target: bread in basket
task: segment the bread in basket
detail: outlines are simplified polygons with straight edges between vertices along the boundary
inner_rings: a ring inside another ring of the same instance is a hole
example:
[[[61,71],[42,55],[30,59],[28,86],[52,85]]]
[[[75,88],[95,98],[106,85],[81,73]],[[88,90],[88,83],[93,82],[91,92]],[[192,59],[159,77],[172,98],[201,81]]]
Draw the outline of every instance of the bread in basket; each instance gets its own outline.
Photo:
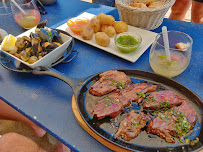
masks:
[[[165,4],[165,5],[155,8],[141,8],[129,6],[129,4],[133,4],[135,0],[115,0],[116,5],[118,9],[120,20],[124,21],[129,25],[130,25],[144,29],[148,30],[152,30],[158,27],[162,24],[164,16],[170,8],[175,2],[175,0],[158,0],[166,3]]]

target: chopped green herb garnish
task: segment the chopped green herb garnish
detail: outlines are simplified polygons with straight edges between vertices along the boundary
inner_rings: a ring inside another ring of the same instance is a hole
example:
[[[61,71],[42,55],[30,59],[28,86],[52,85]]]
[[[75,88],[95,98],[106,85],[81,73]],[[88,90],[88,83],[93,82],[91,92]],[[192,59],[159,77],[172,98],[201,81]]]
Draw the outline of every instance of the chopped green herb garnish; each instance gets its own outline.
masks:
[[[155,97],[151,97],[150,99],[152,102],[156,101],[156,98]]]
[[[193,146],[197,143],[199,142],[199,138],[194,139],[196,140],[191,140],[190,143],[191,146]]]
[[[181,112],[174,109],[173,108],[172,113],[170,111],[170,114],[174,115],[177,119],[175,121],[176,125],[174,129],[175,129],[176,133],[180,136],[183,136],[187,134],[190,129],[191,125],[188,120],[186,116],[185,117],[184,113]]]
[[[156,103],[154,106],[155,109],[158,109],[158,105]]]
[[[185,142],[181,139],[178,140],[182,143],[183,143]]]
[[[100,88],[103,88],[103,86],[100,86]]]
[[[113,100],[109,98],[105,98],[106,103],[106,107],[107,106],[111,105],[111,100]]]
[[[113,86],[115,84],[111,83],[109,85]]]
[[[124,89],[125,87],[125,85],[121,82],[123,81],[119,81],[116,86],[116,87],[120,89]]]
[[[140,97],[144,98],[145,96],[145,94],[141,92],[139,92],[137,93],[138,97],[142,98]]]
[[[103,80],[105,81],[106,80],[110,80],[110,78],[104,78]]]
[[[138,126],[138,124],[135,120],[131,122],[131,125],[136,126]]]
[[[165,100],[162,101],[159,103],[160,107],[164,108],[168,108],[169,106],[169,102],[167,101],[163,101]]]
[[[115,102],[119,102],[119,99],[114,99]]]
[[[42,40],[41,37],[37,37],[35,38],[41,41]]]

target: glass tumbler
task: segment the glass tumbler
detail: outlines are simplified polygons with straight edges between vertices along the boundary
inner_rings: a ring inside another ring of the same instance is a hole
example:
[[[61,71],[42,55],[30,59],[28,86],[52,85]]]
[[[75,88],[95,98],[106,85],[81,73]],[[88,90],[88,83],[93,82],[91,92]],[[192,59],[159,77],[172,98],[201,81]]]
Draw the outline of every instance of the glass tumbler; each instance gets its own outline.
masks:
[[[182,32],[176,31],[168,31],[168,34],[170,58],[167,58],[164,43],[162,32],[157,35],[155,40],[151,48],[149,58],[149,62],[151,67],[155,73],[171,78],[180,74],[186,69],[189,64],[191,56],[192,46],[193,42],[192,38],[188,35]]]
[[[11,8],[13,16],[16,22],[22,27],[26,29],[29,29],[34,27],[39,24],[40,20],[40,13],[35,3],[35,0],[15,0],[15,2],[24,10],[22,11],[11,1],[10,0],[11,6]]]

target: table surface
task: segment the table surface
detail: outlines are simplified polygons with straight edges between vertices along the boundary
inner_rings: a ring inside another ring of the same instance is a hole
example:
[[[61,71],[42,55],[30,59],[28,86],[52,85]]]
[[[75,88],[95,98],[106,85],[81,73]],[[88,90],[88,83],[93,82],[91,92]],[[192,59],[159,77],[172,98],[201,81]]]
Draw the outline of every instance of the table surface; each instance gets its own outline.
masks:
[[[83,130],[77,122],[73,114],[71,107],[71,100],[73,92],[70,86],[63,82],[53,77],[35,75],[31,73],[18,73],[9,71],[0,66],[0,97],[6,102],[27,117],[42,127],[72,149],[76,151],[92,152],[97,151],[106,152],[111,150],[107,148],[100,143]],[[68,64],[61,64],[54,67],[57,70],[72,78],[83,78],[105,70],[116,69],[135,69],[139,70],[152,71],[149,64],[149,54],[150,48],[134,63],[125,60],[103,51],[78,40],[76,40],[75,49],[79,51],[78,56]],[[180,21],[169,19],[164,19],[162,25],[153,31],[157,33],[161,32],[161,26],[167,26],[169,30],[175,30],[187,33],[194,39],[192,56],[190,63],[187,69],[182,74],[172,79],[184,85],[194,92],[203,99],[203,25],[199,24]],[[96,15],[103,12],[114,16],[116,20],[119,20],[118,12],[116,8],[106,6],[102,5],[89,3],[77,0],[59,0],[56,4],[45,7],[48,13],[41,16],[41,20],[48,19],[48,27],[52,27],[55,28],[64,23],[69,19],[85,12],[91,13]],[[7,17],[3,16],[0,21],[0,28],[4,29],[10,34],[17,35],[25,31],[13,21],[12,17]]]

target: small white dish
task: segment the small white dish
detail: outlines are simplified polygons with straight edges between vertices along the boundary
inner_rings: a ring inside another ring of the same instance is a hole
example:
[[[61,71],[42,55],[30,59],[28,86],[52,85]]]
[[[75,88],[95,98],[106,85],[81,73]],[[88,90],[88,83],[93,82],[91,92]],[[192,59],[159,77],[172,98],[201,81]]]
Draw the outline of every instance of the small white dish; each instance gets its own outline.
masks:
[[[60,29],[65,31],[72,35],[73,37],[82,41],[93,46],[103,50],[117,56],[134,63],[135,62],[139,59],[139,58],[148,48],[154,41],[157,34],[157,33],[145,30],[128,25],[128,31],[126,32],[135,32],[141,36],[142,38],[142,43],[136,51],[129,53],[123,53],[119,50],[115,44],[114,39],[115,36],[110,38],[110,42],[109,46],[105,47],[101,46],[97,44],[93,34],[93,36],[92,39],[88,40],[84,40],[81,36],[73,33],[68,26],[67,23],[64,23],[64,24],[58,27],[57,29]],[[85,17],[89,19],[91,19],[96,16],[95,15],[85,12],[78,16],[79,17]]]
[[[31,68],[35,68],[39,66],[44,66],[49,67],[49,66],[60,58],[61,58],[64,53],[70,44],[72,40],[72,37],[69,36],[62,33],[60,33],[61,38],[64,43],[60,46],[55,49],[40,59],[34,63],[32,64],[30,64],[24,61],[9,53],[5,51],[1,50],[1,45],[0,47],[0,51],[4,52],[5,53],[19,61],[28,66]],[[35,28],[33,28],[17,36],[17,37],[28,36],[29,38],[30,33],[35,31]]]

